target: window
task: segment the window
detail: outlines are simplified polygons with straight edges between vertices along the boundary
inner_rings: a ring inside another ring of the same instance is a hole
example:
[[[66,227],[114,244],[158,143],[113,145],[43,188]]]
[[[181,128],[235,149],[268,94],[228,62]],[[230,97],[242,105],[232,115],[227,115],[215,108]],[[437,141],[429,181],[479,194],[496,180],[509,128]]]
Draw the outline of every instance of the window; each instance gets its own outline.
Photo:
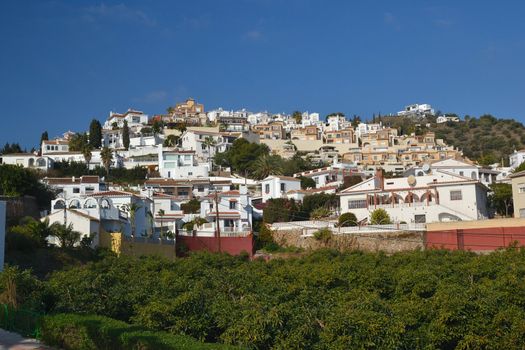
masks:
[[[367,206],[366,200],[364,199],[360,200],[349,200],[348,203],[348,207],[349,209],[362,208],[366,208]]]
[[[418,215],[415,215],[414,218],[415,223],[426,223],[426,215],[422,214]]]
[[[280,188],[281,192],[285,192],[286,190],[286,185],[285,183],[281,183],[280,186]]]
[[[451,190],[450,193],[450,200],[462,200],[462,194],[461,190]]]
[[[267,195],[270,191],[270,186],[271,185],[267,184],[265,186],[265,192]]]
[[[74,187],[72,191],[72,192],[77,194],[80,193],[80,188],[76,187]]]
[[[518,192],[521,193],[525,193],[525,183],[522,183],[518,184]]]
[[[194,174],[192,172],[188,172],[188,176],[190,176]]]
[[[204,186],[199,186],[198,188],[198,192],[204,192]]]
[[[230,201],[229,204],[229,209],[236,209],[237,207],[237,202],[235,201]]]
[[[525,209],[520,209],[519,212],[519,217],[521,218],[525,218]]]
[[[460,176],[463,176],[464,174],[463,170],[462,172],[461,170],[459,173]]]

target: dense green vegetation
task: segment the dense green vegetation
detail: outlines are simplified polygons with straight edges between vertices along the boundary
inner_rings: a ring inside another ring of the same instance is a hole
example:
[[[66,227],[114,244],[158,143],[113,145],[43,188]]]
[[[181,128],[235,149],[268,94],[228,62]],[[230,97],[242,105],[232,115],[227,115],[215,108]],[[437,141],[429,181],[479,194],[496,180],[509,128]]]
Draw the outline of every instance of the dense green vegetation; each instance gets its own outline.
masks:
[[[48,177],[69,177],[73,176],[78,177],[85,175],[96,175],[100,177],[104,177],[106,181],[122,184],[140,184],[144,182],[148,172],[147,168],[138,166],[132,169],[122,168],[113,168],[109,169],[109,174],[106,173],[106,168],[98,166],[93,169],[88,169],[87,163],[71,161],[72,162],[64,161],[54,163],[54,168],[48,172]]]
[[[513,119],[499,119],[491,115],[483,115],[478,118],[467,116],[463,120],[458,123],[450,122],[439,124],[435,124],[435,118],[424,120],[414,120],[410,118],[402,117],[382,117],[383,124],[389,126],[397,128],[401,133],[408,134],[414,132],[417,134],[422,134],[427,131],[432,131],[436,133],[436,138],[442,138],[447,144],[452,145],[463,151],[463,154],[470,159],[478,161],[483,165],[488,165],[503,160],[506,165],[508,165],[508,156],[516,149],[521,149],[525,147],[525,128],[523,124]],[[426,128],[425,123],[430,123],[432,127]]]
[[[57,272],[46,282],[37,281],[27,273],[19,273],[18,302],[22,305],[31,305],[49,313],[69,313],[105,316],[155,331],[188,335],[203,341],[224,343],[259,349],[348,349],[361,348],[390,349],[512,349],[521,347],[525,342],[525,250],[511,249],[481,256],[466,252],[432,251],[399,253],[390,255],[355,252],[341,253],[323,250],[288,260],[254,261],[224,255],[201,253],[171,262],[156,257],[136,258],[110,256],[98,262]],[[5,284],[0,284],[0,291],[4,296]]]
[[[40,175],[35,171],[15,165],[10,165],[2,164],[0,167],[0,195],[17,197],[27,195],[35,197],[38,204],[41,209],[48,208],[52,199],[54,198],[54,194],[45,186],[39,182]]]
[[[207,344],[199,342],[189,336],[170,334],[166,332],[153,331],[145,329],[139,326],[133,326],[124,322],[101,316],[66,314],[59,314],[44,317],[42,321],[41,334],[42,339],[46,344],[59,347],[66,350],[75,350],[79,349],[92,350],[102,349],[123,350],[131,349],[152,350],[173,350],[238,349],[230,346],[218,344]]]
[[[214,161],[217,166],[226,167],[231,167],[232,171],[241,175],[259,179],[263,179],[269,175],[282,175],[291,176],[295,173],[313,169],[323,165],[311,163],[297,154],[293,157],[289,159],[284,159],[277,155],[271,155],[268,146],[261,144],[251,143],[244,139],[236,139],[231,147],[226,152],[218,153],[214,156]]]
[[[269,199],[267,202],[263,212],[263,221],[270,224],[276,222],[299,221],[311,219],[315,210],[323,209],[329,214],[333,212],[333,210],[339,206],[339,199],[336,194],[331,194],[319,193],[305,196],[301,202],[297,202],[293,199],[281,198],[277,198]],[[324,217],[330,215],[322,215]]]

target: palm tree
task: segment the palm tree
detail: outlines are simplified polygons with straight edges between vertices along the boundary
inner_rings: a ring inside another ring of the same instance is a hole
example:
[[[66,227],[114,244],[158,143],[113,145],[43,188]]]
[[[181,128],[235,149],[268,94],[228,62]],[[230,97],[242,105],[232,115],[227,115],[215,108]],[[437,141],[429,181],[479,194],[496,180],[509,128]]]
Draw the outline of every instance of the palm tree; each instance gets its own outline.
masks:
[[[211,151],[211,147],[215,147],[217,143],[216,142],[211,136],[208,136],[204,139],[203,144],[207,147],[208,151],[208,162],[210,166],[209,169],[211,172],[213,164],[212,163]]]
[[[136,203],[132,203],[127,205],[126,204],[126,209],[129,211],[131,227],[131,236],[134,237],[135,235],[135,223],[136,213],[141,207],[142,206]]]
[[[111,164],[113,160],[113,153],[106,145],[101,151],[100,156],[103,164],[106,170],[106,174],[109,174],[109,169]]]
[[[74,230],[72,222],[68,225],[56,223],[52,225],[53,236],[57,238],[59,242],[61,247],[66,248],[72,248],[76,243],[80,242],[81,233]]]
[[[255,160],[253,168],[255,177],[259,179],[263,179],[271,175],[282,175],[282,170],[281,166],[275,158],[271,156],[264,154]]]
[[[89,167],[91,159],[92,159],[92,155],[91,148],[89,145],[87,145],[83,148],[82,153],[87,164],[87,168],[89,172]]]
[[[159,236],[161,239],[163,235],[163,218],[165,214],[165,211],[163,209],[159,209],[157,213],[161,220],[160,221],[161,224],[161,228]]]

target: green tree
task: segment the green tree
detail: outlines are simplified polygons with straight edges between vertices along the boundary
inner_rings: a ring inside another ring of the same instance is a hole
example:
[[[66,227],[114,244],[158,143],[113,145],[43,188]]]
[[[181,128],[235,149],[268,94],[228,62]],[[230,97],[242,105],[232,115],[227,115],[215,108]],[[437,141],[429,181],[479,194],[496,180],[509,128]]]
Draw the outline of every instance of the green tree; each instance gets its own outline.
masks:
[[[264,223],[271,224],[275,222],[285,222],[292,221],[297,218],[298,215],[300,215],[299,207],[296,202],[292,199],[282,198],[274,198],[267,201],[263,213],[263,217]]]
[[[49,140],[48,132],[46,131],[45,131],[41,134],[40,143],[39,145],[41,146],[43,141],[45,141]]]
[[[302,120],[302,113],[299,111],[294,111],[292,114],[292,118],[294,119],[296,124],[301,124]]]
[[[522,163],[513,170],[513,173],[517,173],[525,170],[525,162]]]
[[[163,220],[165,215],[165,211],[163,209],[159,209],[157,213],[157,214],[160,218],[160,224],[161,224],[159,237],[163,237]]]
[[[100,153],[100,156],[106,172],[106,174],[109,174],[109,170],[112,162],[113,160],[113,151],[106,146],[104,147],[103,147]]]
[[[124,122],[122,131],[123,145],[126,150],[130,149],[129,148],[130,142],[130,137],[128,123],[125,119]]]
[[[500,183],[495,183],[490,185],[492,192],[488,197],[489,201],[489,205],[500,215],[507,217],[512,216],[513,210],[513,206],[512,187],[510,184]]]
[[[154,135],[158,135],[158,134],[162,133],[163,126],[161,122],[159,120],[155,120],[152,127],[152,131]]]
[[[308,177],[301,176],[300,178],[301,182],[301,188],[303,189],[312,188],[316,188],[316,184],[314,180],[312,178]]]
[[[279,161],[280,159],[277,157],[264,154],[259,157],[252,165],[253,171],[252,172],[256,179],[263,179],[271,175],[282,175],[282,168]]]
[[[358,224],[357,218],[354,213],[348,212],[340,215],[338,219],[338,227],[344,227],[357,226]]]
[[[85,160],[87,166],[87,170],[89,170],[90,163],[92,159],[92,154],[91,149],[89,144],[86,144],[84,148],[82,149],[82,153]]]
[[[198,199],[194,198],[189,201],[185,203],[181,204],[181,211],[182,209],[185,214],[195,214],[200,212],[200,202]]]
[[[80,152],[90,145],[89,143],[87,134],[83,133],[76,133],[68,140],[69,151],[74,152]]]
[[[211,148],[216,146],[217,143],[216,142],[211,136],[206,136],[203,142],[203,145],[205,145],[207,149],[208,153],[207,157],[208,159],[209,167],[210,171],[212,170],[213,166],[213,164],[211,154]]]
[[[102,128],[101,124],[98,120],[94,119],[93,119],[90,124],[89,131],[89,143],[93,149],[100,149],[102,146]]]
[[[371,214],[370,219],[370,223],[373,225],[383,225],[390,224],[392,223],[389,214],[384,209],[380,208],[374,210]]]
[[[135,233],[136,227],[136,216],[137,212],[143,207],[140,204],[136,203],[131,203],[127,205],[126,204],[126,208],[129,213],[130,218],[131,230],[131,236],[135,238],[136,231]]]
[[[60,247],[68,249],[73,248],[76,244],[80,243],[81,233],[74,230],[72,222],[67,225],[63,224],[55,223],[51,227],[52,231],[52,235],[57,239],[58,239]]]
[[[164,141],[163,146],[166,147],[175,147],[178,145],[180,138],[181,137],[171,134],[169,135],[168,135]]]

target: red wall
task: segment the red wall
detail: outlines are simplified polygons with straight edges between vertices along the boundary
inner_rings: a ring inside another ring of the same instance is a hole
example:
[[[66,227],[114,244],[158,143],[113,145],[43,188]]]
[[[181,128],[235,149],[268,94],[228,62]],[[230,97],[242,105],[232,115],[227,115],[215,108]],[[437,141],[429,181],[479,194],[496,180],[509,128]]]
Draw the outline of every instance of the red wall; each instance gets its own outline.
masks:
[[[519,246],[525,246],[525,227],[493,227],[489,228],[475,228],[431,231],[427,231],[426,240],[426,248],[441,248],[455,250],[459,249],[466,250],[481,251],[486,250],[490,251],[500,248],[504,248],[517,241]]]
[[[254,242],[252,234],[245,237],[220,237],[221,247],[221,252],[225,252],[234,255],[238,255],[243,251],[248,253],[250,257],[253,255]],[[212,252],[219,252],[219,246],[217,237],[177,236],[177,243],[183,243],[188,249],[188,251],[193,251],[206,250]]]

